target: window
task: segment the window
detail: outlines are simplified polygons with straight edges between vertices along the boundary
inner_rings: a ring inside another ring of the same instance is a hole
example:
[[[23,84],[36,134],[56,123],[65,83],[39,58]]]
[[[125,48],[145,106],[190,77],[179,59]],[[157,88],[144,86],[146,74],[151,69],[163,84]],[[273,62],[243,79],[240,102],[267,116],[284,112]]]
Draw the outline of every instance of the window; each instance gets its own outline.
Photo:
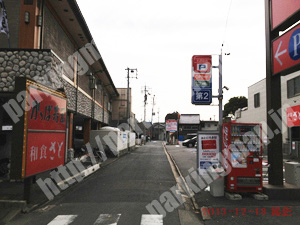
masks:
[[[254,96],[254,107],[256,108],[260,107],[260,93],[256,93]]]
[[[294,97],[298,95],[300,95],[300,76],[297,77],[287,81],[287,97],[290,98]]]

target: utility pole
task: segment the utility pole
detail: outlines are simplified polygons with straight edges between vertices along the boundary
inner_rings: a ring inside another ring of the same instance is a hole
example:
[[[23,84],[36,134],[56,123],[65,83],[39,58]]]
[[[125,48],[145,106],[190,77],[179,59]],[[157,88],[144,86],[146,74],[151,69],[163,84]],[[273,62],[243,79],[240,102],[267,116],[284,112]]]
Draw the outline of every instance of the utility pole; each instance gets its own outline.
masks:
[[[151,122],[152,124],[153,120],[153,116],[155,115],[154,111],[155,101],[155,95],[153,95],[153,100],[152,109]]]
[[[160,128],[159,115],[160,111],[159,108],[157,114],[158,112],[158,140],[160,140]]]
[[[148,87],[145,85],[144,88],[143,92],[144,90],[144,120],[146,123],[146,109],[148,97],[148,95],[150,95]]]
[[[154,133],[153,124],[153,116],[155,115],[154,111],[155,101],[155,95],[153,95],[152,111],[151,120],[151,126],[152,124],[151,129],[151,141],[153,138],[153,131]]]
[[[127,120],[129,127],[129,131],[131,130],[130,117],[131,117],[130,114],[130,98],[129,100],[130,96],[130,78],[134,78],[138,79],[137,76],[137,69],[133,69],[128,68],[124,70],[127,70]],[[130,77],[129,72],[133,73],[136,72],[136,76],[134,77]]]

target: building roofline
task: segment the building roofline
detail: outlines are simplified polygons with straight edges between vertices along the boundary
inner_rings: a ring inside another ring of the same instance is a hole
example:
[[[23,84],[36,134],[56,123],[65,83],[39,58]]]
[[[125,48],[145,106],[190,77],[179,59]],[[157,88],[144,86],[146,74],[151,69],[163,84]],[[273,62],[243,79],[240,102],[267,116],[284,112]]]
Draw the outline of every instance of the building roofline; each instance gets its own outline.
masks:
[[[263,81],[264,80],[266,80],[266,78],[264,78],[260,80],[249,86],[247,87],[249,88]]]
[[[80,9],[78,5],[76,0],[68,0],[68,2],[78,21],[82,29],[88,40],[88,42],[91,42],[93,40],[94,40],[86,22]],[[119,94],[115,86],[109,73],[103,60],[103,58],[101,58],[98,60],[101,65],[106,73],[108,78],[112,85],[111,85],[116,95],[119,96]],[[100,52],[97,47],[96,45],[95,47],[99,54],[100,54]]]

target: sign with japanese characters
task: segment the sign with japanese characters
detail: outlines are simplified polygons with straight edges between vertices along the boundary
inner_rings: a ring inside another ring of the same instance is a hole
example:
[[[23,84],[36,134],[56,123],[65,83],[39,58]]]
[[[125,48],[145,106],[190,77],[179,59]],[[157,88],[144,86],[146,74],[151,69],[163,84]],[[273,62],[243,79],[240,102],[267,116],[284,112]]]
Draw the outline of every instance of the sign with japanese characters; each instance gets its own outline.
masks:
[[[219,134],[215,133],[206,133],[208,134],[202,133],[204,134],[198,134],[198,162],[197,162],[201,176],[207,174],[207,169],[211,167],[212,165],[219,164]]]
[[[177,130],[177,120],[166,120],[166,131],[172,132],[176,132]]]
[[[26,177],[52,169],[64,164],[65,160],[66,120],[66,99],[49,92],[40,89],[33,85],[28,86],[29,105],[32,106],[27,115],[27,143],[26,150],[27,148],[26,161],[26,170],[25,175]],[[38,98],[41,101],[37,101]]]
[[[300,105],[296,106],[287,108],[287,126],[289,127],[300,126]]]
[[[196,55],[192,57],[192,104],[201,105],[207,105],[211,104],[212,100],[212,57],[208,55]]]
[[[16,140],[16,144],[12,146],[12,172],[14,179],[22,178],[23,179],[58,167],[65,164],[66,140],[66,121],[67,101],[64,94],[53,90],[42,85],[38,84],[33,81],[27,79],[21,82],[16,82],[16,88],[21,93],[25,93],[24,96],[25,109],[24,114],[20,123],[15,125],[16,129],[15,131],[17,138],[22,138],[22,140]]]

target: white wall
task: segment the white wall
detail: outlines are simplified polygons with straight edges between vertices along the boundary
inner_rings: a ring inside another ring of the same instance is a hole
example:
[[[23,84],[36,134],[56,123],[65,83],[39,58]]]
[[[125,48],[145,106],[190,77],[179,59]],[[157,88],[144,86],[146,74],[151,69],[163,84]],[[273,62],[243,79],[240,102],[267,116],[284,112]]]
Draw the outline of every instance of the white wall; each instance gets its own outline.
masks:
[[[263,132],[262,136],[263,140],[267,135],[266,136],[267,131],[266,118],[266,80],[264,79],[248,87],[248,109],[244,111],[241,111],[241,118],[237,118],[236,121],[238,123],[261,123],[262,125]],[[254,95],[258,93],[260,93],[260,107],[256,108],[254,106]]]
[[[266,98],[266,80],[264,79],[248,87],[248,109],[244,111],[241,111],[241,118],[236,118],[236,122],[241,123],[262,123],[263,133],[263,138],[266,137],[267,129],[266,117],[267,113]],[[282,125],[283,143],[286,143],[288,136],[287,128],[286,124],[287,116],[286,109],[293,106],[300,105],[300,95],[289,99],[287,97],[287,81],[296,77],[300,75],[300,71],[291,74],[287,76],[281,77],[281,87],[282,109],[282,118],[283,120]],[[260,107],[256,108],[254,106],[254,96],[256,93],[260,93]]]

